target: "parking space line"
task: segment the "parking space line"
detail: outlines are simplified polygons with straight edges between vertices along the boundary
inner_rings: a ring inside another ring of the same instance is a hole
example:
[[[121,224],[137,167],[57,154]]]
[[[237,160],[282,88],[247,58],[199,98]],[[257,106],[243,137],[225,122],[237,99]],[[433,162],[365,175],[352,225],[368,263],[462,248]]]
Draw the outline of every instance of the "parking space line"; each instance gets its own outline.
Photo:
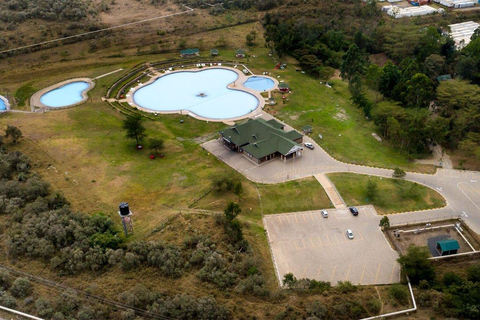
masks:
[[[283,226],[282,220],[282,216],[278,216],[278,220],[281,226],[282,224]]]
[[[309,239],[312,245],[312,247],[316,247],[315,243],[313,242],[313,238],[309,237]]]
[[[395,268],[396,264],[394,263],[393,262],[391,275],[390,280],[390,282],[393,282],[393,278],[395,270]]]
[[[364,275],[366,268],[366,264],[365,262],[363,269],[359,283],[364,283],[362,282],[363,280]]]
[[[297,216],[298,215],[294,215],[296,222],[297,224],[299,222]]]
[[[337,266],[336,264],[333,270],[331,275],[330,282],[334,281],[333,280],[334,275],[337,267]]]
[[[350,264],[347,272],[345,277],[344,281],[347,281],[351,268],[351,264]]]
[[[364,240],[363,236],[359,230],[358,232],[360,235],[361,239],[356,239],[356,240],[360,241]]]
[[[306,245],[303,239],[304,238],[300,238],[302,242],[303,246],[302,248],[306,248]]]
[[[317,273],[315,277],[315,279],[318,279],[322,268],[322,266],[320,266]]]
[[[301,277],[302,279],[305,278],[305,274],[307,267],[306,265],[302,273]]]
[[[309,213],[312,220],[314,221],[315,219],[312,212]]]
[[[378,266],[375,279],[374,282],[375,283],[377,283],[377,280],[380,269],[381,263],[378,263]]]
[[[307,219],[306,219],[304,214],[301,214],[302,217],[305,222],[308,222]]]
[[[320,246],[323,246],[323,243],[320,236],[318,238],[317,236],[319,243],[320,241]]]
[[[333,243],[331,242],[329,237],[327,233],[326,236],[325,234],[327,241],[328,239],[328,243],[329,245]]]

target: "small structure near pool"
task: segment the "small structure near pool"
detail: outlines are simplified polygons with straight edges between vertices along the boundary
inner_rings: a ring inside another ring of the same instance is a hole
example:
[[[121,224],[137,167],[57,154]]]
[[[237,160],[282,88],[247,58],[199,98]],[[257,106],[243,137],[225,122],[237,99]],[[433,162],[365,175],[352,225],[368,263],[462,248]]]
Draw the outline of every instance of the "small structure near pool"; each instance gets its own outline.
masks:
[[[278,84],[278,87],[279,91],[285,93],[290,91],[289,85],[287,83],[283,82],[282,82]]]
[[[180,51],[182,59],[183,58],[199,56],[199,49],[197,48],[188,48],[190,49],[182,50]]]
[[[460,248],[458,241],[454,239],[449,239],[445,240],[437,241],[436,248],[437,251],[440,256],[444,256],[454,254],[456,254]]]
[[[244,123],[236,125],[223,131],[219,132],[221,138],[225,146],[234,151],[242,153],[248,158],[259,164],[265,161],[279,157],[284,161],[300,156],[303,149],[301,145],[304,136],[295,130],[287,131],[283,131],[285,125],[273,119],[267,121],[261,118],[259,119],[251,119]]]
[[[216,49],[211,49],[210,52],[211,56],[217,56],[219,55],[219,51]]]
[[[236,50],[236,57],[239,58],[244,58],[245,56],[245,51],[241,49],[237,49],[239,50]]]

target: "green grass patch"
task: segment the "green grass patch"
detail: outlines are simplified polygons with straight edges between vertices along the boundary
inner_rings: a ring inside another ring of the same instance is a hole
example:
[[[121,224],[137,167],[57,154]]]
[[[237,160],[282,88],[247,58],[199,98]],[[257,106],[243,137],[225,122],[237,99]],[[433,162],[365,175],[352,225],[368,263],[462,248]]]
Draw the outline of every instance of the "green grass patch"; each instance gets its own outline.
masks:
[[[314,177],[277,184],[257,184],[261,197],[261,202],[263,214],[269,214],[315,210],[328,208],[332,208],[333,206],[324,190],[318,181]]]
[[[26,84],[17,89],[15,93],[15,97],[18,102],[18,106],[21,107],[25,106],[25,102],[37,91],[33,88],[32,83],[33,82],[30,82]]]
[[[394,179],[350,173],[333,173],[328,175],[329,178],[335,185],[340,194],[348,206],[363,205],[373,204],[379,214],[389,214],[401,212],[431,209],[444,206],[446,203],[445,199],[438,193],[432,189],[416,183],[400,179]],[[370,190],[376,188],[376,191],[369,191],[368,185],[370,182]]]

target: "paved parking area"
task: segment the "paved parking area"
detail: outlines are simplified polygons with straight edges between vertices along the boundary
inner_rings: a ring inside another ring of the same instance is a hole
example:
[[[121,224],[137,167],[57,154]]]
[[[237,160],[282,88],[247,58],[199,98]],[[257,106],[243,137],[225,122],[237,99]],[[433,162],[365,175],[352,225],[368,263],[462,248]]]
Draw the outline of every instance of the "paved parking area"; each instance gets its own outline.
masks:
[[[461,191],[466,195],[479,211],[480,209],[480,184],[479,182],[478,184],[476,180],[471,180],[471,182],[470,183],[466,182],[462,182],[458,183],[458,186]]]
[[[276,266],[278,278],[280,282],[286,273],[292,272],[297,279],[306,278],[328,281],[335,285],[338,281],[349,281],[355,284],[384,284],[398,282],[400,277],[400,269],[396,260],[398,256],[397,252],[392,249],[378,226],[380,219],[372,206],[358,207],[360,214],[356,217],[351,215],[348,209],[328,210],[329,218],[323,218],[320,211],[312,211],[264,216],[264,221]],[[354,234],[354,239],[347,239],[346,229],[351,229]]]

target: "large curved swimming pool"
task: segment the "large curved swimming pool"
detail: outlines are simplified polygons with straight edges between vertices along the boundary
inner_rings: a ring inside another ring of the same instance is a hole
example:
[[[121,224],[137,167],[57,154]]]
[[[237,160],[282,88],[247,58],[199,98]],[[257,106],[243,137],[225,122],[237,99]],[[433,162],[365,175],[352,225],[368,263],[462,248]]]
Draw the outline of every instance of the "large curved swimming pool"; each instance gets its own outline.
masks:
[[[275,84],[273,80],[269,78],[265,77],[257,76],[250,76],[247,81],[245,81],[243,85],[248,88],[253,89],[259,91],[266,91],[271,89],[274,88]]]
[[[230,89],[226,86],[230,84],[239,85],[234,82],[239,78],[236,72],[226,69],[215,68],[198,71],[188,71],[176,72],[162,76],[153,82],[138,89],[133,94],[133,100],[136,105],[149,110],[162,112],[187,110],[199,116],[212,119],[229,119],[243,116],[255,110],[259,104],[259,100],[252,94],[242,91]]]
[[[83,100],[82,93],[89,87],[89,83],[82,81],[75,81],[77,82],[72,82],[50,91],[44,94],[40,98],[40,102],[48,107],[63,107],[75,104]]]

